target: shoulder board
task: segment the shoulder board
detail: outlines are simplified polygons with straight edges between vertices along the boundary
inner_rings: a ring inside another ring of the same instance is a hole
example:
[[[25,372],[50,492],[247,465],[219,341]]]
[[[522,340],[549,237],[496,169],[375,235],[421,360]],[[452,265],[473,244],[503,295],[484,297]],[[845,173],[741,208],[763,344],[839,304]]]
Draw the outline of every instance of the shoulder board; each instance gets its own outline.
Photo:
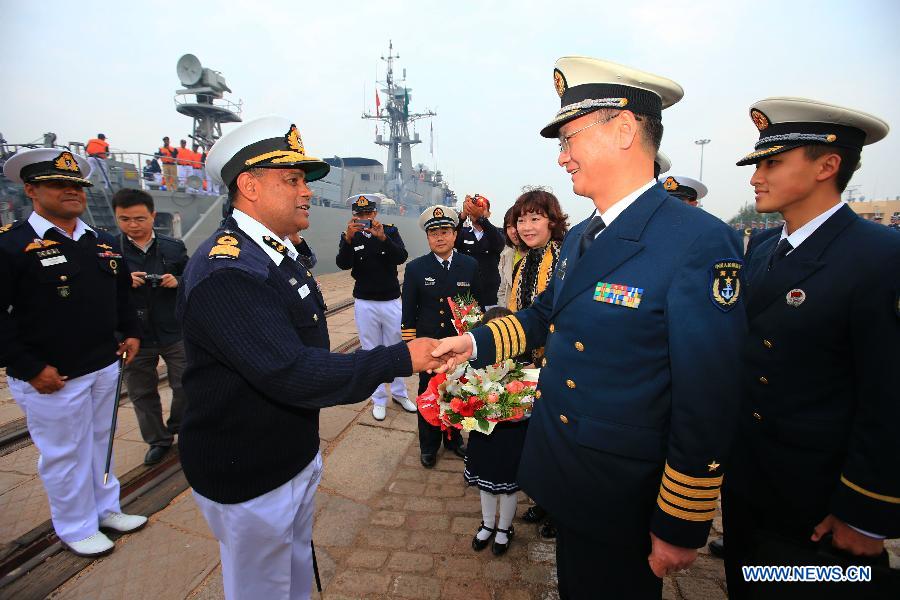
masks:
[[[240,254],[240,246],[241,242],[239,237],[230,231],[223,231],[215,237],[215,242],[208,255],[208,259],[237,259]]]
[[[14,222],[1,226],[0,227],[0,234],[4,233],[21,223],[20,221],[12,221]]]
[[[396,228],[394,224],[390,223],[386,223],[385,222],[384,227],[387,227]]]

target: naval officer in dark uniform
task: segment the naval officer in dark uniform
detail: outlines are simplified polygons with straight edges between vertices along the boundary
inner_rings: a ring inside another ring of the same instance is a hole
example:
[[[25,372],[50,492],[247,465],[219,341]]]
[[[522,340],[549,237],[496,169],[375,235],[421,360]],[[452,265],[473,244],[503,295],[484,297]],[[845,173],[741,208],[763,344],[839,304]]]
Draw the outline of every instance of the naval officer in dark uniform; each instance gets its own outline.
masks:
[[[322,471],[318,429],[320,408],[366,399],[378,385],[432,366],[426,355],[435,341],[421,339],[349,354],[330,354],[323,296],[309,270],[299,262],[288,235],[308,227],[311,191],[306,183],[327,175],[329,167],[325,162],[307,155],[298,128],[282,117],[265,117],[242,125],[221,138],[210,151],[206,167],[212,179],[227,186],[234,211],[213,236],[201,244],[189,262],[181,285],[178,304],[188,361],[182,382],[188,398],[179,440],[183,469],[204,517],[220,543],[225,598],[308,598],[312,583],[311,542],[314,494]]]
[[[840,198],[858,164],[863,145],[876,143],[889,133],[886,122],[857,110],[801,98],[770,98],[753,104],[749,113],[761,136],[754,151],[736,164],[756,166],[750,182],[756,193],[756,211],[763,213],[782,212],[785,226],[759,233],[748,251],[745,278],[749,333],[743,349],[744,373],[740,383],[743,395],[735,453],[726,484],[723,503],[726,569],[730,598],[900,598],[899,573],[889,574],[883,539],[900,537],[900,396],[890,379],[900,362],[900,239],[886,228],[858,217]],[[746,583],[740,567],[754,565],[875,565],[872,583]]]
[[[6,366],[11,395],[26,415],[29,432],[40,454],[38,470],[47,493],[53,526],[59,538],[75,554],[94,557],[112,551],[115,544],[99,530],[132,531],[146,524],[146,517],[121,514],[119,482],[113,474],[104,482],[103,469],[113,410],[118,406],[115,392],[119,370],[117,356],[127,351],[129,363],[139,350],[140,325],[129,295],[132,280],[115,238],[105,232],[95,230],[80,219],[86,207],[85,187],[90,186],[88,162],[82,157],[60,149],[38,149],[19,152],[4,164],[4,174],[15,183],[24,183],[24,192],[34,202],[30,218],[0,228],[0,366]],[[117,342],[117,332],[125,341]]]
[[[560,140],[559,164],[572,176],[574,193],[593,199],[596,215],[571,229],[563,242],[554,277],[530,308],[475,329],[472,334],[442,341],[436,351],[460,353],[448,365],[471,356],[478,367],[543,346],[545,350],[535,404],[519,470],[519,485],[551,515],[557,527],[557,566],[561,599],[661,598],[662,576],[690,565],[705,542],[715,513],[737,407],[738,352],[744,333],[740,248],[734,232],[720,220],[670,197],[654,177],[654,159],[662,134],[661,111],[682,98],[682,87],[668,79],[605,61],[582,57],[560,58],[553,74],[562,107],[542,135]]]
[[[354,281],[354,313],[361,346],[365,350],[381,345],[388,346],[400,342],[401,304],[401,291],[397,268],[407,260],[408,254],[398,229],[390,224],[384,224],[377,220],[377,196],[359,195],[348,199],[353,215],[340,239],[336,263],[341,270],[350,270]],[[404,378],[397,377],[390,385],[390,396],[384,386],[380,386],[372,393],[373,419],[380,421],[386,419],[386,408],[389,396],[407,412],[417,412],[416,405],[409,399]]]
[[[413,340],[419,337],[442,338],[454,335],[455,331],[447,298],[454,298],[460,295],[470,295],[481,304],[482,293],[478,273],[478,264],[475,259],[454,251],[458,218],[456,211],[447,206],[433,206],[426,209],[419,218],[419,226],[425,231],[431,252],[409,262],[406,267],[402,291],[402,315],[401,334],[404,340]],[[465,456],[465,449],[459,430],[451,429],[449,438],[438,426],[432,426],[417,413],[419,438],[422,465],[427,468],[434,467],[443,436],[443,446],[461,458]],[[432,374],[420,373],[418,393],[424,393]]]
[[[678,175],[671,175],[660,179],[664,189],[671,195],[681,200],[691,206],[699,206],[701,200],[707,195],[708,191],[707,186],[698,180],[686,176]]]
[[[500,283],[499,260],[504,247],[503,233],[490,222],[490,201],[479,193],[472,196],[466,196],[460,217],[455,245],[456,250],[477,260],[479,271],[479,285],[484,306],[496,306]]]

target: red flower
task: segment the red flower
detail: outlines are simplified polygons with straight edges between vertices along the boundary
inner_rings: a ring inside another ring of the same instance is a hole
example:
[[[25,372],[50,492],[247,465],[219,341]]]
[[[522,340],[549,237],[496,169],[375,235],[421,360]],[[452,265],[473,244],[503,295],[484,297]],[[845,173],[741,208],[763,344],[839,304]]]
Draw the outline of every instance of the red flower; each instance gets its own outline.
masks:
[[[430,424],[436,426],[440,424],[440,408],[435,395],[431,394],[426,390],[423,394],[417,397],[417,405],[420,413],[425,421]]]
[[[461,408],[464,404],[464,401],[458,397],[454,397],[450,403],[450,407],[453,412],[460,413]]]
[[[506,388],[509,393],[514,394],[519,393],[524,390],[526,386],[522,381],[513,381],[506,384]]]
[[[496,404],[499,400],[499,396],[497,393],[493,392],[487,395],[487,403],[492,404]]]

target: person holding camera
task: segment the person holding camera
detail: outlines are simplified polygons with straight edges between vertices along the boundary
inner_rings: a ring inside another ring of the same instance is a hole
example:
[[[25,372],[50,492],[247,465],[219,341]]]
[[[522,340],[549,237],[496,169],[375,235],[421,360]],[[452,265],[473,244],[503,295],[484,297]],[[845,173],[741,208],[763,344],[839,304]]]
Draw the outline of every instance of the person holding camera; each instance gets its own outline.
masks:
[[[472,257],[478,261],[480,281],[484,307],[496,306],[501,277],[499,269],[500,256],[505,246],[502,233],[489,220],[490,214],[490,201],[479,194],[465,197],[457,229],[456,250]]]
[[[397,267],[405,262],[408,255],[398,229],[392,225],[377,221],[377,196],[358,195],[348,199],[353,215],[340,239],[336,265],[343,270],[351,269],[351,275],[355,281],[353,293],[355,315],[361,346],[365,351],[380,346],[389,346],[401,342],[401,289],[399,284]],[[408,398],[408,394],[403,378],[399,377],[390,382],[390,397],[407,412],[416,413],[416,404]],[[380,421],[385,420],[388,393],[382,384],[372,393],[373,419]]]
[[[150,447],[143,460],[146,465],[158,463],[170,449],[178,430],[184,406],[184,395],[181,380],[185,365],[185,356],[181,330],[175,316],[175,306],[179,282],[188,260],[185,245],[181,240],[155,233],[153,227],[156,214],[152,197],[142,190],[125,188],[118,191],[113,198],[113,206],[121,233],[118,242],[132,277],[131,299],[138,311],[144,342],[141,352],[125,370],[125,379],[128,392],[134,406],[142,437]],[[172,395],[170,415],[167,424],[163,424],[162,409],[158,389],[159,381],[157,366],[161,357],[166,363]]]

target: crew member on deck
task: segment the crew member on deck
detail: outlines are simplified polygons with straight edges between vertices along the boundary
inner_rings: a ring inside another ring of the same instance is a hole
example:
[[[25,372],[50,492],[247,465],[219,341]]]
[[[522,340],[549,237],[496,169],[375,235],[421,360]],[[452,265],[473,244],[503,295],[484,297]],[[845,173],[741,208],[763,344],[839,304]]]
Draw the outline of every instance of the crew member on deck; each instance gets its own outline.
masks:
[[[327,163],[307,155],[298,128],[285,118],[271,116],[247,122],[222,137],[209,152],[207,167],[210,178],[228,187],[233,212],[211,238],[203,242],[190,260],[179,289],[178,307],[188,361],[182,382],[188,398],[178,441],[184,472],[203,515],[220,544],[225,598],[308,598],[312,583],[311,538],[315,491],[323,469],[319,451],[319,409],[340,404],[352,404],[369,397],[378,385],[437,365],[427,354],[436,342],[422,339],[350,354],[331,354],[323,296],[310,271],[300,262],[288,236],[308,227],[311,192],[306,182],[323,178],[329,170]]]
[[[85,187],[90,187],[88,162],[82,157],[60,149],[38,149],[19,152],[4,164],[4,174],[15,183],[24,183],[24,191],[34,204],[30,218],[0,228],[0,366],[6,366],[10,393],[25,414],[32,439],[39,452],[38,470],[48,496],[52,523],[60,540],[75,554],[94,557],[113,551],[114,543],[99,530],[134,531],[146,524],[146,517],[121,514],[119,482],[112,473],[104,484],[103,473],[112,416],[119,402],[115,394],[119,372],[118,356],[127,351],[130,363],[139,349],[140,328],[136,312],[130,301],[131,278],[115,238],[104,232],[95,230],[80,219],[86,208]],[[117,341],[116,331],[125,338],[121,344]]]
[[[468,294],[481,303],[482,296],[479,285],[478,264],[475,259],[454,251],[458,218],[456,211],[446,206],[432,206],[425,210],[419,218],[419,227],[425,231],[431,252],[409,262],[406,267],[402,289],[402,315],[401,334],[404,340],[413,340],[419,337],[444,338],[455,334],[451,312],[446,299]],[[426,468],[434,467],[442,437],[444,447],[463,459],[465,450],[459,429],[449,429],[449,436],[441,431],[440,427],[431,425],[417,413],[421,463]],[[420,373],[418,395],[424,392],[432,375],[427,373]]]

